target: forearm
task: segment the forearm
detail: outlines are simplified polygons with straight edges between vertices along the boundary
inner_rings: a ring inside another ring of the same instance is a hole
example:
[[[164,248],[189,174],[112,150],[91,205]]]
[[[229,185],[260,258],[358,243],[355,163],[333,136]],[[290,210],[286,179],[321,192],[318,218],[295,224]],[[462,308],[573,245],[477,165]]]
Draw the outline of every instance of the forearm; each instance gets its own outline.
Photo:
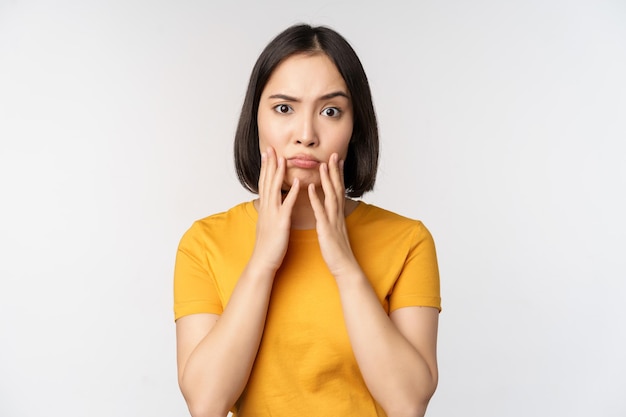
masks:
[[[337,278],[345,322],[354,353],[363,377],[370,392],[390,417],[401,416],[423,416],[429,400],[437,385],[436,369],[431,369],[425,359],[400,332],[383,309],[371,285],[360,269],[356,269],[346,276]]]
[[[222,314],[211,330],[201,341],[193,351],[186,362],[180,383],[181,390],[194,417],[208,415],[225,415],[239,397],[247,382],[258,350],[263,331],[274,275],[274,271],[262,271],[249,263],[240,278]]]

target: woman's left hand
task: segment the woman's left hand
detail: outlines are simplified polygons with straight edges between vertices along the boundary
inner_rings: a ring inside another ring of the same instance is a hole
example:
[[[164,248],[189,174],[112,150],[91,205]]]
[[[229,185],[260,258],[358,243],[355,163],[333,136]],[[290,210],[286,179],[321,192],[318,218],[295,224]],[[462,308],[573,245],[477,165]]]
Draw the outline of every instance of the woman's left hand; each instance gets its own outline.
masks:
[[[308,186],[308,194],[316,219],[316,228],[321,251],[324,259],[332,275],[336,278],[343,275],[352,273],[360,268],[355,258],[350,245],[346,226],[344,209],[345,203],[345,189],[343,179],[343,161],[339,161],[338,154],[332,153],[328,164],[324,163],[320,164],[320,171],[321,185],[324,196],[323,204],[313,183]]]

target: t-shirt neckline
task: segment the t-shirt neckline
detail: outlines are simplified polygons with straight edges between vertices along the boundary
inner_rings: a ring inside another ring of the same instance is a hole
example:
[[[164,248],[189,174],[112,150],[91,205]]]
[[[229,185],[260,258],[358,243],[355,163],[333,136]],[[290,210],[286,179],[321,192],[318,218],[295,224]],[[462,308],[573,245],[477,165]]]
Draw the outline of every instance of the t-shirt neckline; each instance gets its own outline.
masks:
[[[357,223],[359,218],[363,216],[369,205],[361,200],[357,200],[357,205],[352,212],[347,215],[345,219],[347,228]],[[258,220],[258,213],[254,205],[254,200],[242,203],[244,209],[248,216],[255,225]],[[290,236],[293,237],[307,237],[312,236],[316,238],[316,229],[291,229]]]

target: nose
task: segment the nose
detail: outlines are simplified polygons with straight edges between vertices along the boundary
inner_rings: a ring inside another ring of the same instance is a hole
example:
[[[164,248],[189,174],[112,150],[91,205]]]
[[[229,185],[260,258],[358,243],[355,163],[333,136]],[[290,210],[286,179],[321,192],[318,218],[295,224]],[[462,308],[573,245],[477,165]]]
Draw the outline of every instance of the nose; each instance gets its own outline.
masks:
[[[299,121],[299,125],[296,134],[295,139],[297,144],[303,145],[307,147],[313,147],[317,145],[319,141],[318,138],[315,117],[315,115],[309,114],[307,115],[302,115]]]

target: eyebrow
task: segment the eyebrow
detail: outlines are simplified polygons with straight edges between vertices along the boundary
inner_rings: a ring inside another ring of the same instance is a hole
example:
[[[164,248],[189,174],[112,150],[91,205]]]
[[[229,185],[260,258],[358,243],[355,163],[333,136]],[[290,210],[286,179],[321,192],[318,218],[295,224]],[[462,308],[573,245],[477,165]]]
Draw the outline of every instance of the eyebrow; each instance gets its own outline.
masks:
[[[328,100],[337,97],[343,97],[349,100],[349,96],[343,91],[335,91],[322,96],[317,100]],[[290,96],[283,94],[274,94],[269,96],[270,99],[279,99],[292,102],[299,102],[300,99]]]

